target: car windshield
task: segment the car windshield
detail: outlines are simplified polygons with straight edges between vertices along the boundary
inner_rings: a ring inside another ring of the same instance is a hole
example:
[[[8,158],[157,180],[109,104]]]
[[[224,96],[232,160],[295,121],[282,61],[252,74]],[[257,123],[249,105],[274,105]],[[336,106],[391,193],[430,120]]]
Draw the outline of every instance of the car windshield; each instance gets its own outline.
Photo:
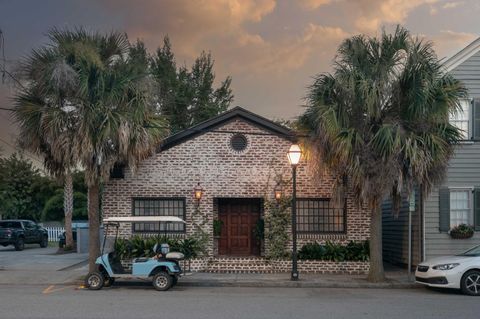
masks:
[[[0,228],[21,228],[20,222],[8,221],[0,221]]]
[[[474,256],[472,257],[480,256],[480,245],[479,245],[475,247],[470,249],[463,253],[458,256]]]

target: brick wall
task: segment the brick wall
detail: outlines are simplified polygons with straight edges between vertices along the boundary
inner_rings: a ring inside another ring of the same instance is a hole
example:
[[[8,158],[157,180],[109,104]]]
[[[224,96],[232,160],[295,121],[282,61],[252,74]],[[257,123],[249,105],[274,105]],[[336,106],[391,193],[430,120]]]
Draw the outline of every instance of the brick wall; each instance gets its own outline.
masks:
[[[112,179],[105,186],[103,197],[103,217],[122,216],[132,216],[132,197],[181,197],[186,199],[186,234],[194,232],[192,220],[195,204],[193,197],[193,188],[200,182],[204,192],[198,208],[200,212],[207,220],[204,230],[210,234],[209,256],[214,256],[213,221],[217,213],[214,203],[214,198],[266,198],[273,199],[274,179],[277,174],[282,174],[284,179],[291,179],[291,169],[286,156],[291,142],[281,137],[270,135],[260,135],[268,132],[240,118],[235,118],[215,130],[244,132],[248,140],[248,147],[243,152],[237,152],[230,147],[230,140],[232,133],[207,132],[161,152],[142,162],[135,174],[127,170],[124,179]],[[344,243],[351,240],[358,241],[369,239],[369,214],[366,210],[357,208],[349,195],[347,202],[347,234],[298,235],[298,248],[307,242],[331,240]],[[327,198],[332,196],[333,177],[327,174],[317,179],[313,177],[312,171],[304,159],[299,166],[297,172],[297,197]],[[121,237],[131,236],[131,225],[123,224],[120,229]],[[290,194],[292,190],[287,188],[284,193]],[[201,222],[197,217],[197,225]]]

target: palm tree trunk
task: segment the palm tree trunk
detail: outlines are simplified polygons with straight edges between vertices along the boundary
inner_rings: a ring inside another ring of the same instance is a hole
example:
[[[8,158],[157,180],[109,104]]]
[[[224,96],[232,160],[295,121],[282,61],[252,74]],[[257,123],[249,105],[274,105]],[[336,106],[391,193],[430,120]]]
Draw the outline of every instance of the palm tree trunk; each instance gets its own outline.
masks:
[[[72,220],[73,212],[73,182],[71,172],[67,171],[64,182],[64,205],[65,223],[66,243],[66,247],[73,248]]]
[[[98,183],[88,187],[88,209],[89,231],[89,272],[92,272],[96,270],[95,260],[100,254],[99,221],[99,187]]]
[[[368,281],[373,282],[380,282],[385,281],[385,278],[383,264],[382,241],[382,213],[380,205],[376,205],[371,214],[370,229],[370,268],[368,277]]]

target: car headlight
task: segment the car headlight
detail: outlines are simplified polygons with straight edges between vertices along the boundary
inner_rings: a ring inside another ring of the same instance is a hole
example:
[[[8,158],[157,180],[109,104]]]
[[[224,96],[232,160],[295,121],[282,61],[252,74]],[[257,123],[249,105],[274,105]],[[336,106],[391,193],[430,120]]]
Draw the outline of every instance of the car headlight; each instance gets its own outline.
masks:
[[[436,270],[450,270],[458,266],[460,264],[458,263],[450,263],[448,264],[442,264],[433,266],[432,268]]]

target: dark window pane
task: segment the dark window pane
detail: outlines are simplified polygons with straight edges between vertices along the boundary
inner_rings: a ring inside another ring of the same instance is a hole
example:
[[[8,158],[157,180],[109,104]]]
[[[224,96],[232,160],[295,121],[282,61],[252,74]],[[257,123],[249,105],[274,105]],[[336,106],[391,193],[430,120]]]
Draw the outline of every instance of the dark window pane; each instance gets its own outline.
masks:
[[[297,199],[297,231],[305,233],[340,233],[345,231],[344,218],[345,211],[343,207],[335,207],[330,199]]]
[[[134,216],[175,216],[184,219],[185,217],[185,210],[184,199],[163,199],[160,198],[156,199],[134,199],[132,211]],[[159,223],[136,223],[133,227],[133,232],[153,232],[157,233],[158,231],[165,232],[165,223],[157,224]],[[183,223],[171,223],[173,224],[166,226],[167,232],[185,232],[185,227]]]

